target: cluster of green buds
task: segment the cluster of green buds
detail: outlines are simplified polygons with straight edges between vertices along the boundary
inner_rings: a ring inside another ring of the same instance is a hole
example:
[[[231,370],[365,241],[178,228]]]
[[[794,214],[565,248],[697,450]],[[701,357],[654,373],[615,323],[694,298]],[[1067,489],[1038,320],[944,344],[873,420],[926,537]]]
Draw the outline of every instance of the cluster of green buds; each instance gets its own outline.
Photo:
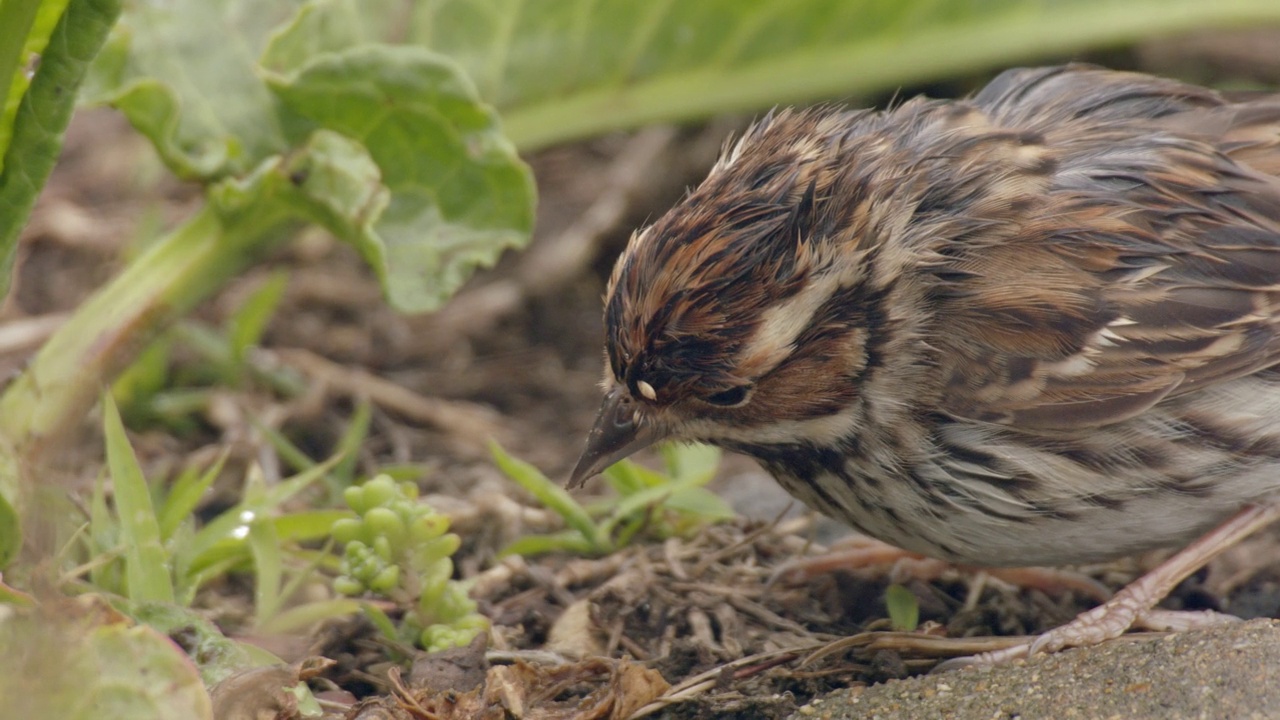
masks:
[[[487,621],[478,613],[463,584],[452,580],[453,570],[452,555],[460,546],[460,537],[448,531],[449,519],[417,499],[417,487],[411,483],[399,483],[385,473],[344,491],[344,500],[358,516],[335,521],[332,536],[345,546],[339,576],[333,583],[337,592],[352,596],[370,593],[413,606],[405,615],[405,623],[420,645],[429,651],[465,645],[487,626]]]

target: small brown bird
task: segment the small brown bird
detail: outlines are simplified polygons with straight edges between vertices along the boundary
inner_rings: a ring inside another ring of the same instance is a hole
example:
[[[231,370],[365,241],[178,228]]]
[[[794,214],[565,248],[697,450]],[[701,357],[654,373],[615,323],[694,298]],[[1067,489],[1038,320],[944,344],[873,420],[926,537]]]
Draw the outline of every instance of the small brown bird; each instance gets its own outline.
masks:
[[[994,659],[1094,642],[1168,618],[1152,608],[1173,586],[1226,547],[1280,515],[1280,181],[1280,95],[1234,100],[1214,91],[1152,76],[1071,65],[1008,71],[967,101],[915,99],[883,112],[823,108],[771,112],[728,148],[703,183],[657,222],[635,234],[616,265],[606,294],[607,395],[570,484],[578,485],[612,463],[662,438],[708,442],[755,457],[795,497],[877,539],[936,558],[982,566],[1032,566],[1101,561],[1157,547],[1186,546],[1183,551],[1078,620]]]

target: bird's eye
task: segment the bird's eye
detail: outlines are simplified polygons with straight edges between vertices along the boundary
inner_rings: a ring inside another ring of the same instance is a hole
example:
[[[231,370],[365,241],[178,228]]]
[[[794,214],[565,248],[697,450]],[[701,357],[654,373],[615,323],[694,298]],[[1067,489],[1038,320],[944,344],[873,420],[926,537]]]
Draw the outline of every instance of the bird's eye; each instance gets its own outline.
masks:
[[[733,407],[741,404],[746,400],[748,389],[746,386],[738,386],[707,396],[704,400],[711,404],[724,407]]]

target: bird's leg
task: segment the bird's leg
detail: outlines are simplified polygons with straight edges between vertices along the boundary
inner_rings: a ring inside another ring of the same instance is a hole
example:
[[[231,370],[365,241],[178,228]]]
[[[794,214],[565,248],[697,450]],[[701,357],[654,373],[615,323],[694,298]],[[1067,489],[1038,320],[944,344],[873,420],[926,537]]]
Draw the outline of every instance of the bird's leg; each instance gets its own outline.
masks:
[[[998,664],[1042,652],[1053,652],[1069,647],[1093,645],[1119,636],[1135,625],[1180,630],[1237,620],[1231,616],[1204,612],[1177,612],[1155,609],[1156,605],[1182,581],[1221,553],[1246,537],[1280,518],[1280,504],[1266,504],[1247,507],[1118,592],[1108,601],[1079,615],[1069,623],[1045,633],[1025,644],[994,652],[946,661],[938,666],[939,671],[970,665]]]

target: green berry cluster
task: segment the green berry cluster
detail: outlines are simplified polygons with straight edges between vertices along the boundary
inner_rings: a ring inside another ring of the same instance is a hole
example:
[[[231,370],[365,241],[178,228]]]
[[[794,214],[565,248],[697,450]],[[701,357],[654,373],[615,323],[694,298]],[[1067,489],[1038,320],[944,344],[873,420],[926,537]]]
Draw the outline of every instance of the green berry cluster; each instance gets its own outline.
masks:
[[[358,517],[338,520],[333,525],[332,536],[345,546],[339,576],[334,582],[335,591],[348,595],[376,594],[411,606],[405,617],[405,629],[428,651],[465,645],[487,626],[487,621],[478,613],[463,584],[452,580],[453,570],[452,555],[460,546],[460,537],[448,531],[449,519],[417,499],[417,487],[411,483],[398,483],[385,473],[344,491],[344,499]]]

